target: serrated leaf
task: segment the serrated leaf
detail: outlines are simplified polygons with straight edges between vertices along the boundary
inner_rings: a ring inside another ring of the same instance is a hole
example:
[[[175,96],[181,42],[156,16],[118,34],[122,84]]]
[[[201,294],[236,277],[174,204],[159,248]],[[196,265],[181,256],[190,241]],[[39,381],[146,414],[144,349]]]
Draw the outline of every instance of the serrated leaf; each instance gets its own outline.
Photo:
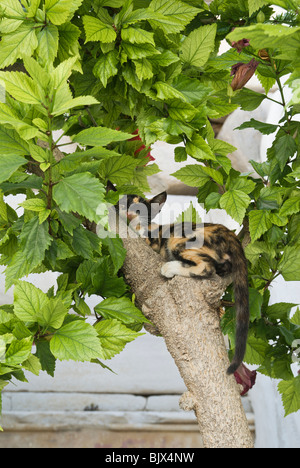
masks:
[[[77,320],[65,325],[56,331],[50,342],[50,350],[55,357],[60,360],[71,360],[83,362],[98,358],[104,358],[101,344],[97,332],[94,327],[93,327],[87,323]]]
[[[137,165],[136,159],[126,155],[124,155],[119,157],[120,156],[113,157],[103,160],[99,168],[99,172],[102,178],[110,181],[119,185],[126,184],[133,176],[133,172]]]
[[[151,32],[144,30],[140,28],[129,27],[121,30],[121,36],[124,41],[132,43],[148,43],[153,45],[154,46],[156,45],[154,41],[154,34]]]
[[[10,177],[17,169],[23,165],[27,164],[27,160],[21,156],[9,154],[7,155],[4,154],[0,155],[0,183],[4,182],[5,181],[10,178]]]
[[[0,72],[0,79],[6,84],[6,89],[15,99],[24,103],[31,104],[39,104],[40,100],[37,96],[37,94],[33,80],[29,76],[22,72]]]
[[[65,317],[68,312],[68,309],[62,301],[58,298],[50,298],[45,303],[37,312],[37,321],[44,329],[48,329],[50,327],[57,329],[61,327],[63,323]]]
[[[86,35],[86,42],[93,41],[100,41],[104,43],[109,43],[114,42],[117,36],[116,32],[112,26],[103,22],[97,18],[90,16],[83,16],[83,22]]]
[[[50,350],[50,343],[47,341],[37,341],[36,344],[36,354],[41,364],[41,366],[42,370],[46,371],[50,376],[54,377],[54,373],[56,364],[56,360]]]
[[[64,23],[67,19],[70,13],[71,2],[68,0],[45,0],[45,12],[47,17],[52,23],[56,25],[60,25]]]
[[[270,219],[270,212],[269,212],[265,210],[252,210],[249,214],[249,228],[252,242],[253,242],[261,237],[266,231],[272,227],[272,223]]]
[[[21,206],[25,209],[29,210],[30,211],[42,212],[46,210],[46,203],[45,201],[41,199],[36,198],[34,199],[28,199],[25,201],[19,204],[19,206]]]
[[[112,142],[119,141],[123,141],[132,138],[132,135],[127,133],[103,127],[99,127],[95,128],[91,128],[84,130],[71,139],[74,141],[83,145],[92,146],[104,146]]]
[[[1,0],[1,8],[4,12],[5,16],[11,17],[10,16],[17,18],[24,19],[25,15],[25,13],[19,1],[17,0]]]
[[[67,101],[63,103],[61,102],[56,103],[56,100],[52,111],[53,116],[54,115],[61,115],[72,109],[76,107],[87,106],[100,103],[98,101],[98,100],[91,96],[81,96]]]
[[[267,135],[274,133],[278,128],[278,125],[265,123],[266,122],[260,122],[252,118],[251,117],[250,121],[245,122],[234,130],[240,130],[248,128],[254,128],[260,131],[262,134]]]
[[[194,164],[196,165],[189,165],[182,168],[176,172],[172,174],[171,175],[182,181],[184,183],[190,186],[195,187],[199,187],[204,185],[211,180],[208,174],[204,171],[202,166],[198,165]]]
[[[28,358],[31,353],[32,346],[32,342],[31,338],[24,338],[24,339],[17,341],[13,341],[8,348],[5,355],[5,365],[10,366],[15,366],[22,363],[23,362]]]
[[[128,57],[129,58],[133,60],[139,59],[151,56],[154,56],[161,53],[151,44],[147,43],[129,43],[124,41],[123,40],[122,45],[123,50]]]
[[[105,88],[106,88],[109,77],[110,78],[118,73],[118,69],[117,66],[119,62],[117,50],[113,50],[102,56],[97,62],[94,67],[93,72],[95,76],[99,78]]]
[[[46,57],[51,63],[56,57],[58,52],[59,38],[59,32],[57,27],[53,24],[48,24],[40,30],[37,35],[38,43],[37,52],[42,61],[45,61]]]
[[[119,271],[123,264],[126,257],[126,250],[123,246],[123,243],[121,239],[116,237],[117,238],[104,237],[106,238],[101,239],[101,241],[102,245],[108,248],[111,258],[115,268],[115,274]]]
[[[22,139],[29,140],[37,136],[39,132],[38,129],[29,125],[19,118],[19,116],[6,104],[0,102],[0,124],[7,124],[10,126],[14,127]]]
[[[152,0],[149,6],[149,10],[155,12],[156,14],[153,20],[149,19],[151,25],[155,27],[160,28],[167,34],[173,33],[177,33],[181,32],[184,28],[200,11],[200,10],[178,0]]]
[[[113,319],[111,320],[102,320],[95,325],[95,328],[99,336],[103,351],[104,357],[106,359],[110,359],[114,356],[122,351],[127,343],[131,342],[139,336],[143,335],[143,333],[138,333],[128,328],[118,320]]]
[[[285,411],[285,416],[294,412],[297,412],[300,408],[300,376],[297,376],[292,379],[286,381],[282,380],[278,385],[278,389],[281,394],[283,404]]]
[[[89,220],[97,222],[98,218],[96,212],[99,205],[104,199],[105,190],[103,185],[93,176],[89,173],[83,173],[79,174],[75,174],[60,181],[54,188],[53,193],[53,197],[57,204],[59,205],[60,209],[68,213],[75,212],[87,217]]]
[[[189,155],[196,159],[203,160],[214,160],[216,159],[210,147],[206,142],[200,135],[197,134],[193,136],[192,140],[187,142],[186,146],[186,150]]]
[[[263,364],[266,356],[267,351],[269,347],[268,343],[264,341],[261,339],[250,336],[248,339],[244,361],[249,364]]]
[[[29,263],[26,256],[22,250],[18,250],[13,256],[10,262],[5,271],[5,286],[6,292],[18,279],[28,275],[32,271]]]
[[[212,25],[201,26],[200,28],[193,31],[190,34],[185,40],[181,48],[181,58],[185,64],[186,63],[191,66],[199,67],[203,67],[206,63],[211,53],[214,49],[215,45],[215,39],[217,28],[216,24]]]
[[[103,301],[95,307],[95,311],[101,316],[106,319],[116,319],[120,321],[125,324],[140,323],[149,322],[143,315],[141,311],[135,307],[135,306],[129,299],[124,297],[120,298],[111,297]]]
[[[31,55],[38,46],[38,41],[36,35],[35,29],[33,27],[35,23],[27,25],[23,23],[17,30],[12,33],[2,37],[1,43],[0,54],[0,68],[2,69],[16,62],[17,59],[23,57],[23,55]]]
[[[283,256],[278,267],[283,277],[287,281],[300,281],[300,246],[287,246],[284,250]]]
[[[168,112],[170,117],[175,120],[178,120],[190,122],[196,115],[198,111],[195,107],[190,104],[186,102],[184,102],[178,99],[176,99],[169,102],[168,107]]]
[[[220,208],[225,209],[228,214],[241,225],[245,216],[246,211],[251,201],[250,197],[245,193],[242,190],[228,190],[220,199]]]
[[[17,317],[24,322],[37,322],[37,313],[47,304],[49,300],[47,296],[39,289],[32,284],[24,281],[17,281],[14,291],[14,311]]]
[[[29,222],[24,223],[21,233],[20,237],[21,243],[21,247],[24,253],[31,268],[31,270],[40,265],[44,259],[46,250],[48,249],[52,241],[52,238],[49,234],[49,226],[46,221],[40,224],[38,216],[34,216]]]

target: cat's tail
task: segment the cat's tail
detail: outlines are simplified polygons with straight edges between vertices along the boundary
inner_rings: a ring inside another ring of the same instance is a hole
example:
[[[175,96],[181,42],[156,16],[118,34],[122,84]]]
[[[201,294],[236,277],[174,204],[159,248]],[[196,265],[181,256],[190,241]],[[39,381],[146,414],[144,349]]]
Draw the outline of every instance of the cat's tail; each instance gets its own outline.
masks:
[[[234,293],[235,297],[236,319],[235,353],[232,361],[227,371],[228,374],[233,374],[241,364],[243,360],[246,348],[247,339],[249,324],[249,302],[248,279],[247,261],[242,248],[238,240],[238,245],[236,245],[232,256],[233,270]]]

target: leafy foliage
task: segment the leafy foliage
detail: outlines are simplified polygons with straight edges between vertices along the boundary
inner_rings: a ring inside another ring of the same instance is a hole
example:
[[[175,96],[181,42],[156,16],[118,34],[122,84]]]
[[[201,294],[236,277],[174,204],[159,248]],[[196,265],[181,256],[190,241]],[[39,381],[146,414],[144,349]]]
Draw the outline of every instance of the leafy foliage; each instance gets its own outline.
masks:
[[[268,1],[242,0],[236,2],[215,0],[208,5],[202,0],[2,0],[0,8],[0,78],[5,97],[0,104],[0,263],[5,266],[6,290],[14,286],[14,304],[0,306],[0,391],[13,377],[25,381],[24,368],[36,374],[43,370],[54,375],[56,359],[98,362],[112,357],[137,336],[146,320],[137,308],[119,271],[126,256],[120,238],[98,238],[93,227],[103,216],[102,204],[116,200],[105,189],[108,180],[117,185],[118,194],[149,190],[147,176],[160,171],[155,163],[150,163],[148,147],[159,139],[174,144],[185,143],[175,150],[175,161],[184,161],[189,154],[196,162],[174,173],[178,179],[199,189],[198,199],[207,209],[222,208],[243,227],[240,235],[250,235],[251,240],[246,249],[250,274],[251,325],[246,356],[246,362],[259,365],[259,372],[281,379],[279,386],[287,414],[299,409],[299,377],[294,377],[291,368],[294,341],[300,338],[299,312],[291,318],[292,303],[269,305],[269,288],[279,273],[287,280],[299,280],[299,221],[300,217],[299,172],[299,123],[294,116],[300,112],[299,77],[299,12],[295,0]],[[254,173],[241,174],[233,169],[227,155],[235,148],[215,138],[210,119],[225,116],[237,108],[252,110],[271,97],[267,93],[276,82],[281,93],[284,117],[277,125],[252,120],[241,125],[240,129],[251,127],[265,134],[275,134],[266,163],[252,162]],[[265,90],[263,95],[243,87],[235,92],[231,87],[231,67],[237,64],[247,64],[254,59],[258,62],[256,73]],[[29,273],[58,272],[57,286],[45,293],[24,279]],[[234,306],[228,306],[222,324],[234,347]],[[94,327],[87,320],[91,313],[86,301],[88,295],[98,295],[104,299],[95,309],[98,319]],[[60,136],[55,140],[53,132],[59,129],[77,145],[74,153],[66,155]],[[21,210],[13,210],[7,195],[24,194]],[[218,56],[220,41],[225,39],[235,47]],[[291,101],[286,103],[283,92],[283,81],[294,92]],[[224,298],[227,304],[234,304],[230,287]],[[273,5],[280,5],[285,12],[276,16],[273,11]],[[138,129],[141,141],[132,137]]]

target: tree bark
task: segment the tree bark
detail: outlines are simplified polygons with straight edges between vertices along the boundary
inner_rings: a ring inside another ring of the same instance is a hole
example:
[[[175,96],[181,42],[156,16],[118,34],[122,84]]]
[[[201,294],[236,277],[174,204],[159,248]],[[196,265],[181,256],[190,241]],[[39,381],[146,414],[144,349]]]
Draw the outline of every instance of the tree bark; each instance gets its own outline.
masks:
[[[195,411],[205,448],[253,448],[253,441],[241,401],[238,387],[233,376],[228,376],[226,372],[229,362],[223,336],[220,329],[218,312],[222,294],[230,282],[230,279],[201,280],[192,278],[176,277],[169,281],[160,275],[160,270],[164,260],[139,238],[133,239],[126,237],[123,241],[127,252],[124,268],[125,277],[136,297],[136,302],[148,319],[153,323],[165,340],[168,349],[176,364],[188,390],[181,398],[180,405],[182,409]]]

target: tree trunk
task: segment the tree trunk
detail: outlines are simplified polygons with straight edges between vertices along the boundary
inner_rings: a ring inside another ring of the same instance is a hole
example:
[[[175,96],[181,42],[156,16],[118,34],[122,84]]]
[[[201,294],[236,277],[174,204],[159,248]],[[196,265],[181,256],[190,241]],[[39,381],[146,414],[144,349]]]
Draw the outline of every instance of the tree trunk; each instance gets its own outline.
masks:
[[[160,270],[163,263],[161,257],[157,254],[139,238],[133,239],[127,238],[123,240],[127,253],[124,268],[125,277],[136,297],[137,304],[149,320],[153,323],[165,340],[168,349],[176,364],[188,390],[182,397],[180,403],[181,408],[195,411],[205,448],[253,448],[253,439],[250,432],[237,385],[233,376],[228,376],[226,372],[229,362],[223,336],[220,329],[218,311],[222,294],[230,282],[229,279],[202,280],[191,278],[178,277],[168,280],[160,275]]]

